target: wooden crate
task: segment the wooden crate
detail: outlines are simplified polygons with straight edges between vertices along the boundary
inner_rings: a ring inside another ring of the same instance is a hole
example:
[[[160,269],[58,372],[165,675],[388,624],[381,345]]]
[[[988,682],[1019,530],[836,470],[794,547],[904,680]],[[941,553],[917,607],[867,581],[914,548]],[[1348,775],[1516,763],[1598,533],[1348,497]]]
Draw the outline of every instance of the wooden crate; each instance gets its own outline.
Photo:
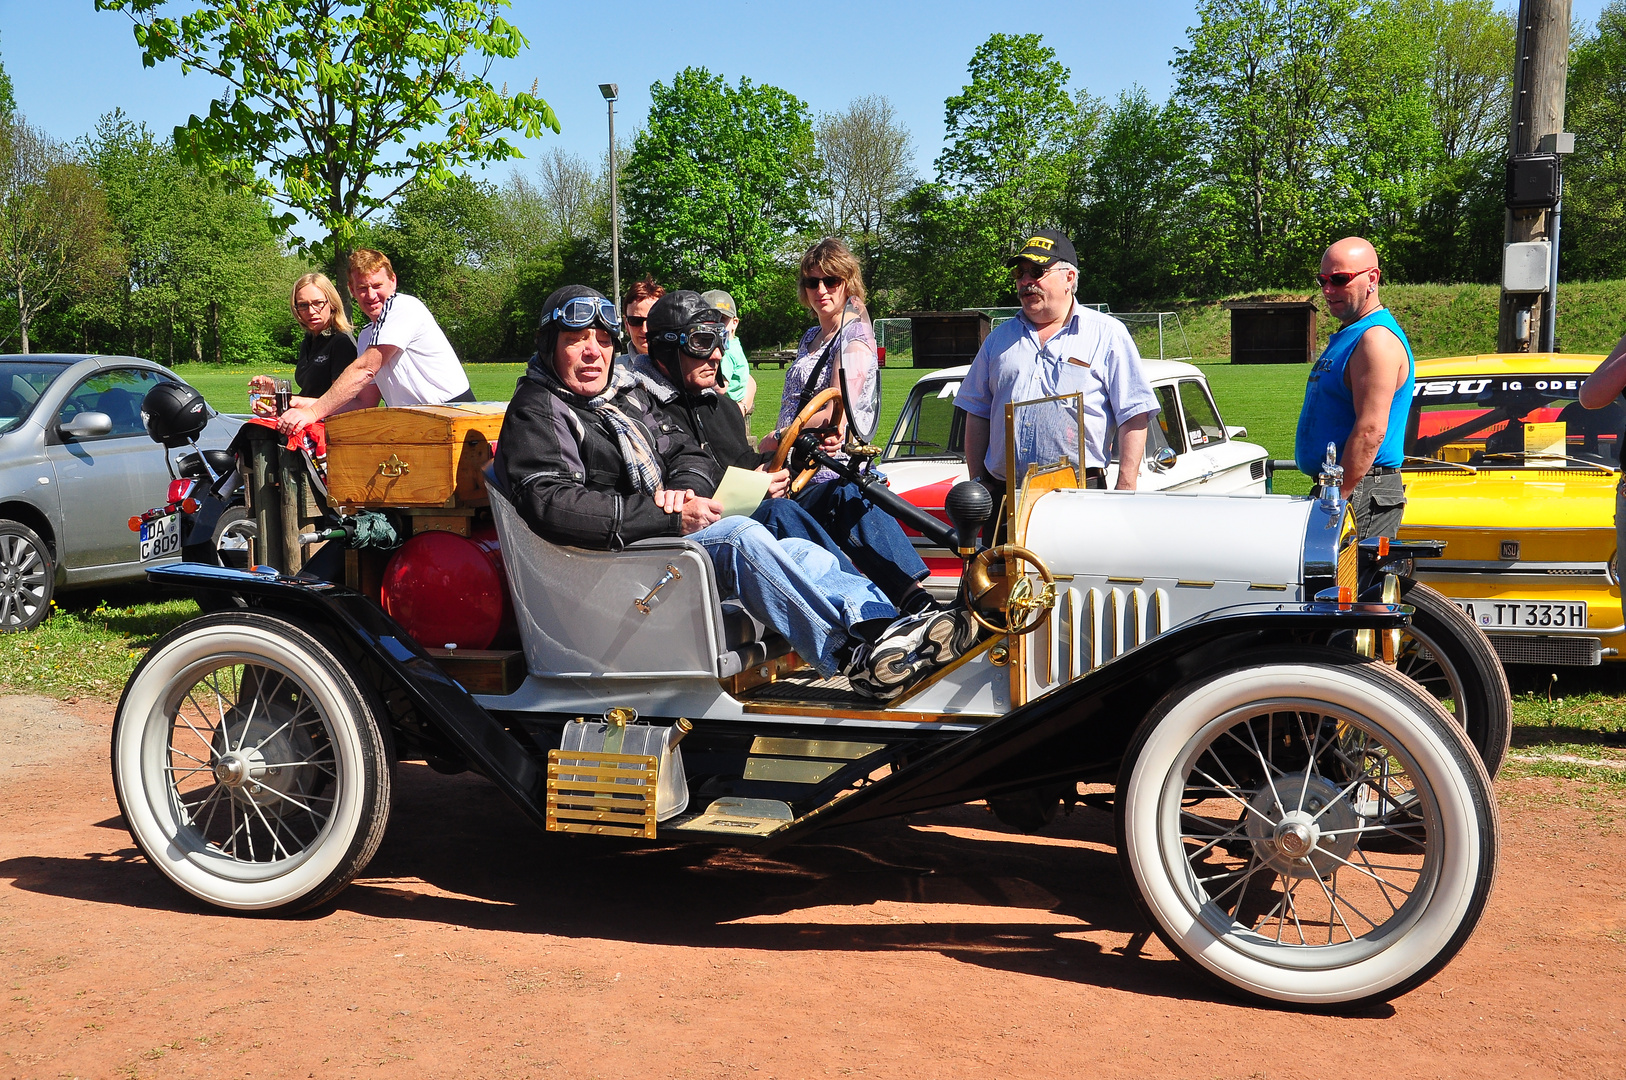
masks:
[[[504,404],[474,403],[438,406],[414,406],[360,410],[335,416],[326,421],[328,448],[328,484],[331,503],[359,507],[455,507],[487,505],[488,500],[480,473],[493,458],[491,444],[499,435],[506,408]]]

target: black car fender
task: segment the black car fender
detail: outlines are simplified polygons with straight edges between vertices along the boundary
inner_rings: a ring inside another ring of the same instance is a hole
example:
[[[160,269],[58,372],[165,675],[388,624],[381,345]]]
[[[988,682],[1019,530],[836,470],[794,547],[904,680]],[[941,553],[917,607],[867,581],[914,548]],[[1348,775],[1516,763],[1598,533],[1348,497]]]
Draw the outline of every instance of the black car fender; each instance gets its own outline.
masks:
[[[190,590],[229,594],[242,600],[249,608],[282,615],[331,640],[351,657],[375,666],[385,685],[379,686],[399,732],[402,756],[411,758],[413,748],[430,759],[459,761],[487,776],[521,810],[541,824],[545,816],[545,775],[536,758],[448,674],[373,600],[356,591],[326,582],[295,579],[271,572],[244,571],[197,563],[180,563],[149,569],[149,581]]]

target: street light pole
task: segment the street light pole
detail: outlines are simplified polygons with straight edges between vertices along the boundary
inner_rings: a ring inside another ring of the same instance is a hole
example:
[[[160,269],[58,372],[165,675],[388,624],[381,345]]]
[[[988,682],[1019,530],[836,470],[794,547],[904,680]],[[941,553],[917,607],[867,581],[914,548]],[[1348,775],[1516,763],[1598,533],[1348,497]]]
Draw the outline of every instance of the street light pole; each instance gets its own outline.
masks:
[[[618,88],[617,83],[599,84],[600,91],[607,103],[609,136],[609,169],[612,235],[612,299],[618,306],[621,302],[619,270],[619,235],[618,190],[614,120]]]

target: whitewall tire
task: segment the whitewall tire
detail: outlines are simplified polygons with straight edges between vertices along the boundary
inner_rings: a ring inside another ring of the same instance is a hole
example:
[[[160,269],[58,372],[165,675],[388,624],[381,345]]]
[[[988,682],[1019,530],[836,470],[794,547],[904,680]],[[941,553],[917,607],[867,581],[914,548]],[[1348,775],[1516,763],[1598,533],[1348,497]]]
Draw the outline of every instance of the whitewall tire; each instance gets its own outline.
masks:
[[[116,713],[112,747],[113,780],[126,825],[148,861],[182,890],[214,906],[235,911],[292,913],[319,905],[337,894],[370,860],[383,836],[391,800],[389,744],[372,701],[343,664],[316,638],[291,623],[259,614],[227,611],[191,621],[157,642],[131,676]]]
[[[1120,858],[1144,912],[1168,947],[1236,992],[1268,1001],[1327,1007],[1392,997],[1428,979],[1462,947],[1480,918],[1494,879],[1499,839],[1495,806],[1485,769],[1460,728],[1419,687],[1377,663],[1354,662],[1327,649],[1287,650],[1197,678],[1170,692],[1144,721],[1125,756],[1116,799]]]

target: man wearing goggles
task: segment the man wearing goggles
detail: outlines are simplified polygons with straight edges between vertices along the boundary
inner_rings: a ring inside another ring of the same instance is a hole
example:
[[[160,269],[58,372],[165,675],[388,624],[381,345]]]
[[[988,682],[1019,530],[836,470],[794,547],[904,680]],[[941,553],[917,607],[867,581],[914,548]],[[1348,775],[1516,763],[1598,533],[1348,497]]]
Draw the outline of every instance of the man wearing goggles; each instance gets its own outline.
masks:
[[[1317,280],[1332,315],[1342,324],[1310,371],[1294,448],[1299,469],[1313,477],[1319,473],[1328,443],[1337,445],[1343,472],[1341,496],[1352,504],[1360,537],[1397,535],[1406,502],[1399,467],[1403,460],[1404,427],[1414,387],[1414,361],[1406,335],[1377,295],[1381,273],[1375,248],[1364,238],[1350,237],[1334,243],[1323,255]]]
[[[612,550],[655,536],[686,536],[705,548],[714,565],[722,598],[738,598],[751,615],[785,637],[800,656],[826,676],[845,673],[859,689],[881,698],[892,697],[923,674],[940,650],[939,641],[925,638],[926,626],[910,627],[917,639],[906,650],[884,633],[898,621],[894,606],[866,579],[843,570],[831,556],[807,540],[777,540],[761,523],[745,517],[721,517],[721,505],[709,497],[716,487],[714,462],[681,426],[669,419],[629,367],[615,363],[614,308],[594,290],[572,285],[548,298],[537,334],[537,350],[507,410],[498,445],[496,471],[516,509],[535,532],[556,543]],[[670,357],[675,349],[715,381],[725,324],[710,317],[685,322],[669,341],[652,326],[649,345]],[[739,411],[728,401],[725,409],[741,424]]]

